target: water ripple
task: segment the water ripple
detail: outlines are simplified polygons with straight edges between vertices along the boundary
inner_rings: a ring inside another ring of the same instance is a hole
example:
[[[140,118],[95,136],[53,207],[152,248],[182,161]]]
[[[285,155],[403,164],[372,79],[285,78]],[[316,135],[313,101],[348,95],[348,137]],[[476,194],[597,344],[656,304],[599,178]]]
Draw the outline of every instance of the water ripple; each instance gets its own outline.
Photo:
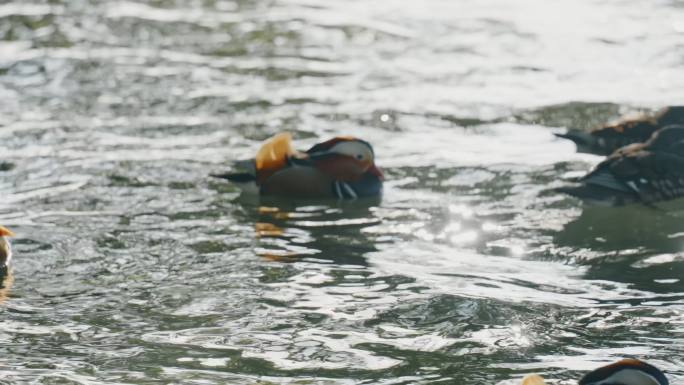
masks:
[[[63,382],[85,384],[121,383],[360,384],[516,383],[523,374],[536,370],[557,383],[569,383],[584,371],[626,355],[636,355],[663,367],[674,384],[681,379],[684,302],[681,202],[666,206],[667,215],[646,208],[590,209],[552,191],[600,162],[600,157],[577,154],[573,145],[552,135],[566,128],[588,129],[621,116],[682,102],[681,8],[671,2],[582,1],[552,5],[540,0],[426,1],[412,5],[400,0],[364,1],[313,0],[169,2],[7,2],[0,7],[0,221],[17,232],[13,272],[3,278],[0,290],[0,376],[8,383]],[[334,135],[357,135],[372,142],[387,179],[382,200],[347,202],[295,202],[244,196],[233,185],[206,177],[254,154],[262,140],[285,129],[293,133],[302,149]]]

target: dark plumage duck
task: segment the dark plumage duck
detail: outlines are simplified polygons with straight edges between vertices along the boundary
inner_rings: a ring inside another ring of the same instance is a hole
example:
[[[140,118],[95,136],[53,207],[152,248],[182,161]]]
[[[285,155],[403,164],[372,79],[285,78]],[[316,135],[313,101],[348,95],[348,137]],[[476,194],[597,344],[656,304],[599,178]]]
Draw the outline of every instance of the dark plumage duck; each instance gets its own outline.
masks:
[[[563,134],[555,134],[560,137],[572,140],[576,144],[578,152],[589,153],[599,155],[609,155],[618,149],[629,144],[645,142],[657,131],[666,126],[677,124],[684,124],[684,106],[672,106],[660,110],[654,116],[645,116],[635,119],[623,120],[618,123],[604,126],[589,132],[571,129]]]
[[[558,191],[572,195],[588,203],[606,206],[617,206],[633,203],[640,203],[650,206],[658,202],[684,197],[684,125],[666,126],[658,131],[645,143],[632,144],[618,150],[600,164],[591,172],[579,180],[579,186],[559,188]]]
[[[624,359],[617,362],[597,369],[584,375],[578,382],[579,385],[669,385],[669,382],[662,371],[652,365],[636,359]],[[544,379],[537,375],[528,375],[523,380],[522,385],[545,385]]]
[[[244,187],[249,186],[256,187],[260,195],[279,196],[310,199],[321,198],[353,199],[365,197],[376,197],[382,194],[383,173],[375,166],[375,156],[372,146],[366,141],[351,137],[337,137],[315,145],[306,151],[295,151],[291,145],[291,136],[287,133],[281,133],[271,138],[264,143],[253,160],[237,162],[235,167],[243,169],[238,172],[211,175],[228,180]]]

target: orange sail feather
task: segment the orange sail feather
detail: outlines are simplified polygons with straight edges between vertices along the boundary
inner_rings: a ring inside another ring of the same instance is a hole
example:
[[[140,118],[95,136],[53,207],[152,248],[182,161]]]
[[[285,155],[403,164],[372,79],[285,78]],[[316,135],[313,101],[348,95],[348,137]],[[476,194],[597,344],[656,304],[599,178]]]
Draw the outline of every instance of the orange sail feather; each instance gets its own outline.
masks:
[[[256,171],[258,180],[263,180],[287,165],[287,158],[297,153],[292,146],[292,137],[290,133],[285,132],[276,135],[267,140],[262,146],[257,153],[255,160]]]

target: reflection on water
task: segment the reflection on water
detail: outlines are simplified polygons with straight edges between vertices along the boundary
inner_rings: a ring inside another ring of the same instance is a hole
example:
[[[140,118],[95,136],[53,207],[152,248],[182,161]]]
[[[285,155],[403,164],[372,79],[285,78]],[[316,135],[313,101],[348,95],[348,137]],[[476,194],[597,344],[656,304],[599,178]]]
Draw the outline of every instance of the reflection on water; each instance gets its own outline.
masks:
[[[562,128],[586,129],[620,116],[680,102],[684,76],[679,53],[684,9],[673,3],[641,0],[552,4],[539,0],[506,1],[308,1],[87,2],[26,3],[12,0],[0,6],[0,222],[17,230],[13,275],[6,276],[0,291],[0,377],[9,383],[83,383],[378,384],[511,383],[532,370],[566,384],[585,371],[627,355],[639,356],[666,370],[673,383],[683,379],[684,306],[681,201],[656,210],[637,206],[611,210],[588,207],[551,191],[600,162],[600,158],[576,153],[573,145],[553,137]],[[228,183],[206,177],[234,160],[253,156],[261,141],[285,129],[305,146],[338,134],[362,136],[373,144],[387,179],[382,201],[294,202],[245,196]]]
[[[363,229],[380,221],[371,214],[378,200],[359,200],[351,202],[340,201],[335,206],[329,206],[330,200],[319,205],[311,205],[292,207],[290,212],[283,208],[261,206],[258,210],[261,222],[255,223],[255,232],[260,241],[254,252],[270,260],[286,262],[309,256],[320,261],[329,260],[337,264],[367,266],[365,255],[376,250],[373,239],[364,236]]]
[[[3,271],[0,268],[0,304],[4,303],[10,295],[11,288],[14,282],[14,278],[11,270],[7,271]]]
[[[554,240],[558,245],[579,248],[588,248],[597,252],[625,254],[636,251],[679,252],[684,248],[684,236],[681,232],[683,211],[678,212],[672,205],[667,209],[656,209],[645,206],[632,205],[628,207],[614,210],[598,207],[590,207],[584,208],[579,216],[566,224],[561,232],[556,233]],[[683,202],[677,201],[673,203],[680,206]]]

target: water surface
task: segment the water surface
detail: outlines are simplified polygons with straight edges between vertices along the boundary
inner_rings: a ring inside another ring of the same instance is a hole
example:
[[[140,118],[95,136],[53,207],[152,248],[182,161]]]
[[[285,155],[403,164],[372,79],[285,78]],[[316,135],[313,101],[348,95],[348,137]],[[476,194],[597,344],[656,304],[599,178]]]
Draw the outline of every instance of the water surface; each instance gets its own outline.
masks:
[[[573,146],[552,136],[564,128],[587,128],[627,114],[679,103],[684,95],[684,9],[677,1],[659,1],[425,0],[420,2],[327,0],[221,1],[70,1],[28,2],[16,0],[0,4],[0,222],[16,231],[13,284],[0,293],[0,381],[5,383],[84,384],[506,384],[534,371],[565,384],[591,368],[627,355],[643,358],[666,370],[673,384],[684,381],[684,226],[676,203],[670,214],[639,207],[596,209],[549,191],[590,169],[601,158],[576,154]],[[242,196],[236,188],[206,175],[226,168],[230,161],[252,156],[262,140],[282,130],[292,131],[302,147],[339,134],[360,136],[372,142],[387,178],[383,201],[335,202],[260,201]]]

